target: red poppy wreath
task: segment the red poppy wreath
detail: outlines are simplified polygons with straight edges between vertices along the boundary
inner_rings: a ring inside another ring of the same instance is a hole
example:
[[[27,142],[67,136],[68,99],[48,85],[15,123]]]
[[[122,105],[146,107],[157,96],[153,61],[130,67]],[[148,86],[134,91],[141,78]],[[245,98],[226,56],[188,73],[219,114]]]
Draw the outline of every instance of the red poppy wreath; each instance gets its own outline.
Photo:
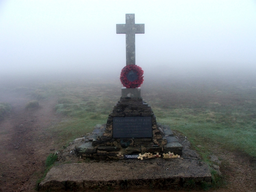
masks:
[[[127,88],[135,88],[140,87],[140,86],[143,82],[144,81],[143,76],[143,71],[140,66],[134,65],[127,65],[122,69],[120,77],[121,83]]]

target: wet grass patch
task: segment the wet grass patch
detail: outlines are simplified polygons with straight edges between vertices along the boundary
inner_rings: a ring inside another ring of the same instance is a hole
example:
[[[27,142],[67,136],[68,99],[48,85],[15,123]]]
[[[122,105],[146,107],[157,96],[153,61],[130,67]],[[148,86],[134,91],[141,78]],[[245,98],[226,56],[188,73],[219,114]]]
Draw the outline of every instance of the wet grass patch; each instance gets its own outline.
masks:
[[[254,122],[247,119],[248,117],[241,112],[241,114],[233,113],[229,114],[213,111],[203,111],[194,115],[190,109],[175,109],[168,112],[169,116],[167,117],[157,118],[159,122],[169,125],[173,130],[177,130],[181,132],[188,137],[194,146],[201,145],[206,146],[210,143],[214,143],[220,146],[230,150],[238,150],[243,151],[252,156],[256,157],[256,130],[254,127]],[[241,125],[241,121],[245,122]]]
[[[59,147],[65,145],[76,138],[78,138],[84,136],[88,133],[90,133],[97,124],[102,124],[106,123],[107,115],[105,115],[94,113],[88,113],[82,118],[67,118],[65,119],[60,123],[56,126],[52,127],[48,129],[52,134],[54,138],[55,142]]]
[[[38,191],[39,191],[40,187],[39,185],[43,180],[46,176],[48,172],[53,166],[56,161],[57,161],[58,157],[58,155],[56,154],[49,154],[46,159],[45,164],[45,168],[42,178],[38,179],[36,185],[35,189]]]

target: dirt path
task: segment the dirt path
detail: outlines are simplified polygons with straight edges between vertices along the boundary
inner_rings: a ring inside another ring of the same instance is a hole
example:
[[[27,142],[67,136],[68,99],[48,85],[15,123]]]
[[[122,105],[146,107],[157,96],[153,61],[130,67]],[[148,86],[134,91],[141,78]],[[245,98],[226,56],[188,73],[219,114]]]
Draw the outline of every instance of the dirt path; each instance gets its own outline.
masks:
[[[224,192],[228,191],[239,192],[256,192],[256,159],[252,158],[247,155],[240,152],[232,152],[225,150],[218,151],[215,151],[215,153],[222,161],[220,168],[221,166],[221,171],[227,181],[227,186],[223,189],[219,189],[218,192]]]
[[[0,191],[33,191],[37,180],[41,176],[40,173],[44,168],[44,163],[47,156],[50,152],[52,145],[52,138],[44,134],[43,130],[47,128],[57,121],[58,121],[58,117],[54,114],[53,107],[56,103],[56,100],[44,101],[40,102],[40,108],[36,110],[26,110],[25,106],[28,101],[25,97],[14,101],[12,101],[12,96],[7,99],[12,102],[13,110],[10,116],[0,123],[0,149],[1,153],[0,158],[0,170],[1,174],[0,181]]]
[[[36,110],[25,110],[25,106],[29,99],[24,96],[14,97],[10,95],[4,99],[0,95],[0,102],[7,102],[12,103],[13,111],[10,116],[0,123],[0,188],[0,192],[5,192],[34,191],[37,179],[41,177],[43,172],[45,159],[54,147],[54,139],[44,130],[54,124],[59,122],[60,118],[56,116],[53,110],[54,106],[56,103],[56,99],[41,101],[40,104],[40,108]],[[227,151],[220,151],[216,149],[214,152],[222,161],[221,170],[227,181],[227,187],[220,189],[212,189],[209,191],[224,192],[256,192],[256,179],[254,164],[255,166],[255,160],[240,153],[236,153]],[[162,190],[153,190],[125,190],[128,191],[137,191],[141,192],[150,191],[164,191]]]

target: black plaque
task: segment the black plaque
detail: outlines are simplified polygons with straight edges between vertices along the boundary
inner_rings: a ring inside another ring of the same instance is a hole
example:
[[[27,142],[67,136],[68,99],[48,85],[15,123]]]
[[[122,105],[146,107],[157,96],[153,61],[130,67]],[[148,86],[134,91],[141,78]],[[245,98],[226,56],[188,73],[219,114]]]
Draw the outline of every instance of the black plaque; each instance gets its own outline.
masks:
[[[113,138],[151,138],[152,136],[152,128],[151,117],[114,117],[113,120]]]

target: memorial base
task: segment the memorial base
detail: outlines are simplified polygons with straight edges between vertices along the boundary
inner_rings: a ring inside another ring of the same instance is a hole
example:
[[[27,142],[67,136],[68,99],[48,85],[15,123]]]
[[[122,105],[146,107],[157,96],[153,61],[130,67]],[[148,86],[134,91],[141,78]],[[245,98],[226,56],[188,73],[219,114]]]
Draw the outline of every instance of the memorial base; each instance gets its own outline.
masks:
[[[127,157],[126,155],[137,155],[147,153],[159,153],[159,154],[171,152],[180,155],[182,154],[182,146],[175,137],[169,128],[157,124],[154,114],[150,106],[140,98],[125,98],[121,97],[120,101],[118,102],[109,116],[106,125],[96,126],[92,133],[86,137],[84,143],[76,147],[76,152],[78,156],[82,158],[103,159],[123,159]]]
[[[58,152],[58,162],[52,167],[38,187],[40,191],[102,191],[106,191],[111,189],[115,190],[134,189],[139,188],[143,190],[162,189],[177,189],[185,187],[191,187],[191,182],[194,188],[207,185],[211,183],[211,173],[208,165],[202,161],[200,157],[195,151],[191,149],[190,143],[186,138],[180,134],[174,136],[169,128],[164,126],[160,127],[164,129],[164,132],[170,136],[168,142],[173,143],[177,142],[170,138],[174,138],[183,144],[182,154],[180,158],[165,159],[161,158],[149,159],[141,161],[136,158],[136,153],[131,155],[124,155],[128,158],[124,160],[112,160],[106,161],[90,160],[77,157],[75,153],[75,146],[78,146],[83,143],[88,146],[83,149],[89,150],[86,152],[96,154],[96,150],[100,150],[103,155],[103,151],[115,153],[117,148],[109,146],[110,147],[99,147],[96,149],[91,145],[85,144],[85,139],[93,139],[104,129],[105,125],[97,125],[94,130],[91,136],[78,138],[73,141],[64,149]],[[126,152],[129,153],[136,150],[129,147]]]
[[[92,161],[88,163],[69,163],[56,165],[48,172],[44,180],[39,184],[39,191],[109,191],[114,190],[122,191],[126,189],[135,190],[141,189],[141,191],[153,191],[157,189],[162,189],[174,191],[182,188],[191,187],[187,190],[190,191],[192,186],[197,189],[201,189],[200,191],[204,191],[200,187],[211,183],[211,174],[208,165],[196,159],[178,159],[167,161],[160,159],[154,159],[147,161],[140,161],[126,160],[120,161],[98,162]]]

